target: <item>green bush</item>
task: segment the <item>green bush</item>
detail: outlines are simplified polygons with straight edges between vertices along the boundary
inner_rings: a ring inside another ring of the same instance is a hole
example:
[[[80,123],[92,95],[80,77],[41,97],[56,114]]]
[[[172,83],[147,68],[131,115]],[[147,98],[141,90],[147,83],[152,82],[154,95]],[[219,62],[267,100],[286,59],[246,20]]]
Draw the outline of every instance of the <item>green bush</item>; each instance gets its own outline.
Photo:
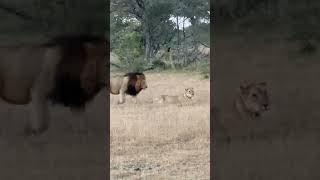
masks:
[[[199,61],[195,63],[193,63],[188,66],[184,68],[185,70],[190,71],[200,72],[203,76],[203,77],[207,79],[208,78],[210,77],[210,61],[208,60],[201,60],[203,61]]]
[[[118,33],[122,35],[117,39],[118,47],[114,50],[117,55],[118,55],[120,63],[121,68],[119,70],[126,72],[142,72],[147,64],[143,56],[143,49],[141,45],[141,35],[134,31],[129,33],[125,31],[122,33]]]

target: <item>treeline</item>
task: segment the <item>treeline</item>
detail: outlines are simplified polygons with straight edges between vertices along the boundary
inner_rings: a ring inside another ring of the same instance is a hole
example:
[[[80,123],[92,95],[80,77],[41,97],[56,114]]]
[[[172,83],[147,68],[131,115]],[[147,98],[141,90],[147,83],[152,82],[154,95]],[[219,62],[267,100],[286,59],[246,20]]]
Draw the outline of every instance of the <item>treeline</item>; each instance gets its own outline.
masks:
[[[218,26],[221,31],[229,30],[236,31],[239,35],[242,32],[268,32],[270,35],[270,32],[280,33],[283,39],[300,44],[299,50],[301,54],[310,55],[317,51],[320,41],[320,1],[312,0],[236,0],[216,0],[211,6],[214,12],[214,24]]]
[[[209,22],[210,16],[210,7],[209,0],[174,0],[170,1],[164,0],[111,0],[110,25],[111,44],[112,52],[116,54],[118,58],[118,62],[112,62],[117,69],[128,71],[133,70],[142,71],[148,69],[182,68],[201,63],[208,63],[208,49],[210,46],[210,26]]]
[[[268,25],[272,25],[272,23],[284,23],[288,25],[293,25],[293,28],[301,28],[306,29],[311,27],[318,26],[320,17],[320,1],[312,0],[247,0],[215,0],[213,4],[211,4],[214,11],[214,19],[217,24],[232,23],[243,21],[245,23],[256,20],[256,21],[269,22]]]
[[[26,1],[20,0],[4,0],[0,2],[0,13],[1,19],[0,32],[5,35],[19,33],[54,33],[94,33],[105,34],[106,21],[107,19],[106,12],[107,7],[105,1],[101,0],[90,1],[84,0],[55,0],[51,1],[35,0]]]

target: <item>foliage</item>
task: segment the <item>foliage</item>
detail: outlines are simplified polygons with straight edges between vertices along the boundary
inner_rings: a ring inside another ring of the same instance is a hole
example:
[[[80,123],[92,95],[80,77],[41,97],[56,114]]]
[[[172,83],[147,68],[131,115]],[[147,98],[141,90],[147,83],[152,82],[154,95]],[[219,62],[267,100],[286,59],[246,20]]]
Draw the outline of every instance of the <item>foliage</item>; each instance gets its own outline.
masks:
[[[151,69],[149,68],[162,70],[170,68],[182,68],[198,61],[204,61],[200,55],[197,47],[201,44],[210,45],[209,41],[210,37],[209,33],[210,27],[209,23],[204,23],[203,20],[209,21],[209,0],[203,0],[196,1],[188,0],[175,0],[171,1],[161,0],[113,0],[111,3],[110,28],[111,26],[111,47],[114,52],[120,56],[121,66],[133,69]],[[167,49],[171,49],[170,53]]]
[[[35,33],[43,33],[56,35],[57,34],[71,34],[82,33],[103,34],[105,31],[104,27],[106,22],[106,16],[105,11],[106,9],[104,1],[90,1],[80,0],[76,1],[70,0],[57,0],[53,1],[33,0],[28,1],[0,1],[0,14],[4,22],[0,26],[0,33],[21,33],[21,30],[27,34],[30,32]]]
[[[192,71],[200,72],[203,76],[203,77],[207,79],[208,78],[210,77],[210,61],[202,61],[195,63],[191,64],[184,68],[185,70]]]
[[[143,52],[141,46],[141,38],[137,32],[131,32],[123,31],[120,35],[117,43],[119,43],[119,48],[115,49],[115,52],[118,56],[121,63],[122,67],[130,71],[137,71],[141,72],[144,70],[144,66],[146,63],[142,55]]]

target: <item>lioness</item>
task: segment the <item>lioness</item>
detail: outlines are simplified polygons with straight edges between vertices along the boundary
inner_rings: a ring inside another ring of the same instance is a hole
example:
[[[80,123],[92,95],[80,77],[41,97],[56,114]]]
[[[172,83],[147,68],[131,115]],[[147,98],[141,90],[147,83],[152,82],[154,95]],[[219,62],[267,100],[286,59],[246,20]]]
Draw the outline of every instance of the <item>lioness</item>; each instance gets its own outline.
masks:
[[[240,91],[234,100],[233,107],[232,105],[232,110],[225,109],[225,111],[220,111],[222,110],[215,107],[213,113],[214,121],[218,129],[218,132],[228,131],[229,135],[238,133],[239,132],[243,133],[243,129],[244,130],[249,133],[252,133],[252,125],[254,125],[257,119],[261,118],[261,114],[269,109],[269,98],[267,90],[267,85],[266,82],[254,83],[244,84],[240,85]]]
[[[247,118],[254,119],[260,116],[263,111],[267,111],[269,108],[269,99],[267,91],[267,86],[266,82],[262,82],[260,83],[256,83],[244,84],[240,85],[240,92],[239,96],[237,96],[234,102],[234,105],[237,111],[243,118]]]
[[[119,75],[111,76],[110,81],[110,93],[115,95],[119,95],[118,105],[119,104],[123,104],[125,101],[125,95],[127,94],[131,96],[136,97],[139,93],[140,91],[145,89],[147,88],[147,84],[145,75],[143,73],[133,72],[132,73],[128,73],[124,75]]]
[[[11,47],[0,47],[0,97],[8,103],[22,105],[31,103],[30,118],[30,128],[27,128],[27,132],[33,134],[39,134],[47,130],[49,121],[49,101],[69,107],[74,112],[83,112],[85,108],[86,103],[93,99],[100,90],[108,84],[108,72],[105,67],[107,63],[109,43],[102,37],[87,35],[70,35],[66,36],[58,36],[45,42],[36,45]]]
[[[191,101],[195,94],[193,88],[186,88],[184,92],[183,96],[165,95],[160,95],[160,97],[157,97],[153,99],[153,103],[160,103],[177,104],[182,105],[183,103],[187,103]]]

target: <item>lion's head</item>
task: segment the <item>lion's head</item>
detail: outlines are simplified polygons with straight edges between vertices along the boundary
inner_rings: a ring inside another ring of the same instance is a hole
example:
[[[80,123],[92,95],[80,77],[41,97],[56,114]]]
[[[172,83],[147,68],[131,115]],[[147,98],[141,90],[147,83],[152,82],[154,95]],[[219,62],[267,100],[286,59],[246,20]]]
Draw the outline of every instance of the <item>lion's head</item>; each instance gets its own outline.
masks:
[[[243,108],[255,116],[260,116],[261,112],[266,111],[269,109],[269,98],[267,90],[267,86],[266,82],[260,82],[262,83],[258,83],[242,84],[240,87],[240,98],[244,106]]]
[[[142,90],[146,89],[147,88],[147,84],[145,75],[143,73],[131,72],[133,73],[129,73],[125,74],[125,77],[128,77],[128,87],[126,93],[130,95],[135,96]]]
[[[193,98],[195,93],[194,94],[194,89],[192,88],[186,88],[184,93],[184,97],[190,99],[192,99]]]

